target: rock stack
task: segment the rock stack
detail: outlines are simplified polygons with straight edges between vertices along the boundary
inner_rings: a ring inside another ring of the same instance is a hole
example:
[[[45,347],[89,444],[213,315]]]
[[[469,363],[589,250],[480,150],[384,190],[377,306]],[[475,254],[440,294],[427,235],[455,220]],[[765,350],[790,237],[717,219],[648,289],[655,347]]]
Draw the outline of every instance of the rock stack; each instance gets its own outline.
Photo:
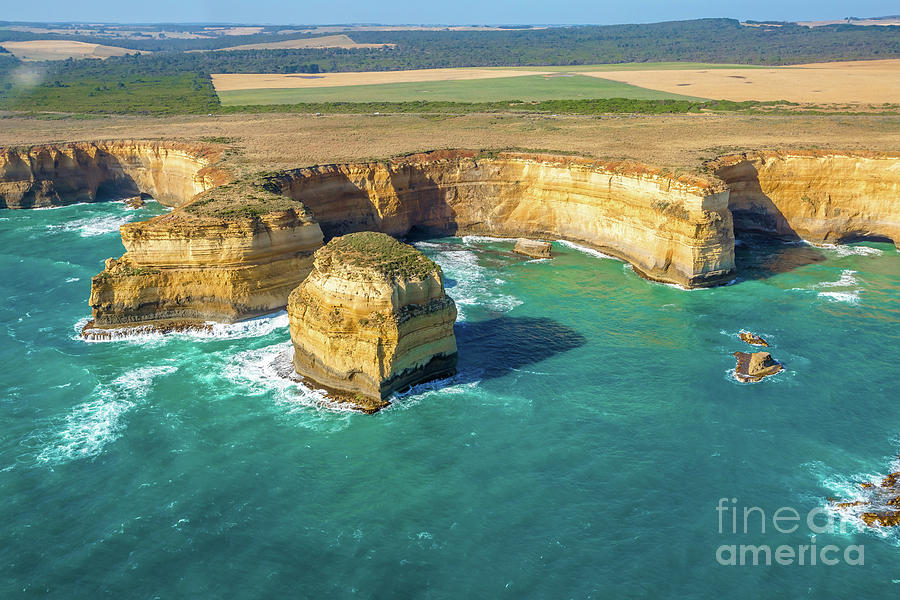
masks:
[[[772,358],[770,353],[766,352],[747,353],[741,352],[735,352],[734,355],[737,359],[737,364],[735,370],[735,377],[742,382],[757,382],[768,376],[773,375],[781,371],[784,367]]]
[[[316,387],[323,388],[332,398],[369,413],[387,406],[390,394],[414,385],[455,373],[457,350],[453,327],[457,312],[454,301],[445,294],[441,268],[414,248],[381,233],[361,232],[335,238],[315,253],[313,271],[289,296],[288,307],[295,371]]]
[[[532,240],[524,238],[517,239],[513,252],[537,259],[544,258],[551,258],[551,243],[537,240]]]

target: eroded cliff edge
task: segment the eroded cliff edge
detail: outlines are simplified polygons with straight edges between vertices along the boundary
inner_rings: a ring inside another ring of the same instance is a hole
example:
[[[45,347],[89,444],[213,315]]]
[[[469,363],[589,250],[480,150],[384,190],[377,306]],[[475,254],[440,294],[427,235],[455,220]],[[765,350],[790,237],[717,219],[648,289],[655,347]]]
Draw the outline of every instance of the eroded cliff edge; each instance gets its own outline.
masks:
[[[312,253],[328,238],[352,232],[377,231],[400,237],[408,233],[453,234],[480,233],[514,237],[547,237],[577,241],[627,260],[644,276],[690,287],[715,284],[733,271],[733,238],[726,190],[696,178],[676,178],[645,166],[538,155],[506,154],[485,157],[469,151],[442,151],[384,162],[338,165],[251,175],[206,191],[171,214],[121,227],[125,256],[108,264],[92,282],[91,305],[93,319],[85,333],[105,328],[148,325],[168,329],[209,321],[236,321],[285,307],[289,293],[310,273]]]
[[[232,181],[216,150],[206,146],[147,142],[102,142],[2,150],[0,186],[6,205],[24,207],[96,199],[111,189],[123,193],[146,192],[182,207],[167,215],[121,228],[126,253],[93,279],[91,302],[95,329],[145,324],[165,328],[212,320],[235,321],[283,308],[290,292],[312,269],[312,253],[331,237],[359,231],[380,231],[394,236],[487,234],[497,236],[572,240],[626,260],[644,277],[687,287],[707,286],[731,280],[734,272],[734,231],[822,242],[841,242],[864,238],[900,240],[900,155],[810,151],[750,153],[723,157],[707,164],[707,175],[678,175],[634,162],[611,162],[559,155],[445,150],[373,162],[331,165],[249,175]]]
[[[224,185],[199,196],[193,204],[146,221],[123,225],[120,230],[126,253],[118,259],[107,259],[104,270],[92,279],[90,300],[92,319],[85,328],[84,335],[103,336],[99,330],[123,327],[150,326],[163,330],[184,328],[208,321],[231,322],[265,314],[284,308],[289,294],[311,271],[313,254],[323,243],[321,229],[299,202],[259,190],[248,192],[244,186],[237,191]],[[236,193],[242,198],[243,208],[237,211],[219,211],[216,197]],[[257,203],[249,202],[251,192]]]
[[[83,142],[16,148],[0,148],[0,208],[43,208],[147,193],[165,205],[176,206],[186,203],[195,195],[225,182],[228,176],[226,171],[212,166],[221,159],[222,149],[208,144],[123,140],[117,141]]]
[[[725,186],[700,177],[672,175],[662,170],[632,162],[605,162],[581,158],[534,154],[502,153],[485,156],[471,151],[440,151],[381,162],[320,166],[287,172],[280,178],[286,194],[303,202],[320,224],[326,237],[370,229],[398,236],[416,232],[445,235],[484,234],[505,237],[547,238],[573,240],[630,262],[644,277],[689,287],[712,285],[728,279],[734,268],[732,223]]]
[[[414,248],[381,233],[363,232],[335,238],[316,252],[313,271],[290,295],[288,310],[296,371],[317,386],[336,393],[336,398],[346,401],[367,412],[373,412],[387,405],[387,399],[392,393],[426,381],[451,375],[456,371],[457,350],[453,327],[457,313],[455,303],[445,292],[441,268]]]
[[[735,230],[740,233],[755,233],[815,243],[840,243],[868,239],[889,239],[900,248],[900,153],[829,152],[809,150],[784,152],[764,151],[721,157],[707,165],[730,189],[729,208],[733,215]]]

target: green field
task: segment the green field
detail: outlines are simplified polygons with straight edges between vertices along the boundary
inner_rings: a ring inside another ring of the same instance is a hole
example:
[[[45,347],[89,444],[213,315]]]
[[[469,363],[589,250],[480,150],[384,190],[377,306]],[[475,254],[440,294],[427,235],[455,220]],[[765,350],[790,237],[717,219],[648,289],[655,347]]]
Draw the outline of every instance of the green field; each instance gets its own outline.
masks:
[[[218,92],[221,102],[225,106],[338,102],[398,102],[421,101],[486,102],[509,100],[533,101],[614,98],[657,100],[671,99],[694,100],[698,98],[653,90],[589,76],[565,74],[551,77],[541,75],[460,81],[441,81],[329,87],[297,89],[256,89]]]

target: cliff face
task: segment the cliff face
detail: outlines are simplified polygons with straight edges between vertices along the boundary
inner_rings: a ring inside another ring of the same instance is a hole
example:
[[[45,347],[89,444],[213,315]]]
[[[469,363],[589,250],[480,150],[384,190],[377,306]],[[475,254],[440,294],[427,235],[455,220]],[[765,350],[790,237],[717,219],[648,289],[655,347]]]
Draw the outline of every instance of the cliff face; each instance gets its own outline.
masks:
[[[0,148],[0,208],[34,208],[65,205],[80,202],[90,202],[112,196],[122,197],[146,192],[165,205],[176,206],[189,201],[194,195],[224,182],[227,177],[224,171],[210,166],[220,158],[219,151],[208,145],[129,141],[110,142],[87,142],[40,146],[23,149],[13,148]]]
[[[769,234],[790,239],[802,239],[815,243],[838,243],[864,238],[887,238],[900,245],[900,155],[849,153],[823,153],[810,151],[785,153],[761,152],[723,157],[707,165],[726,183],[730,191],[729,207],[733,215],[735,231]]]
[[[316,385],[324,387],[368,412],[382,408],[392,392],[455,372],[457,347],[452,329],[457,313],[454,301],[445,294],[441,269],[416,250],[380,233],[357,233],[334,239],[316,253],[313,271],[290,296],[288,306],[291,336],[295,350],[294,363],[297,372]]]
[[[727,207],[728,192],[701,179],[686,177],[677,178],[641,165],[613,163],[540,155],[504,154],[482,159],[473,153],[459,151],[413,156],[394,162],[322,166],[290,172],[284,180],[284,192],[303,203],[321,225],[326,237],[370,229],[401,236],[414,230],[442,234],[487,234],[508,237],[562,238],[582,243],[631,262],[638,271],[650,278],[691,287],[716,284],[734,270],[732,221]]]
[[[151,325],[162,328],[187,326],[208,321],[231,322],[264,314],[283,308],[289,293],[306,277],[312,266],[312,253],[322,245],[322,234],[318,224],[310,222],[292,209],[251,217],[227,219],[201,218],[179,211],[143,222],[127,224],[120,229],[127,252],[121,258],[108,260],[104,271],[93,278],[90,300],[93,320],[86,328],[85,334],[90,336],[90,330],[139,325]]]

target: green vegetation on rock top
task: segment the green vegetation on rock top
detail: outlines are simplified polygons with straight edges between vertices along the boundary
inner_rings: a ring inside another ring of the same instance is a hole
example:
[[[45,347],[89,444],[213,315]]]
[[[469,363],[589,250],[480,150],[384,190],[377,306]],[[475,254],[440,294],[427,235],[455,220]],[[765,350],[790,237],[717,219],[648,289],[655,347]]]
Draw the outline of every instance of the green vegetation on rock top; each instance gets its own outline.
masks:
[[[343,265],[350,265],[370,269],[383,275],[390,279],[403,278],[424,279],[440,267],[415,248],[401,242],[386,234],[374,232],[360,232],[345,235],[333,239],[317,252],[317,263],[320,259]]]
[[[200,217],[208,217],[229,219],[258,217],[269,213],[290,210],[294,210],[301,219],[307,220],[311,217],[303,203],[281,193],[280,173],[259,173],[212,189],[202,194],[194,201],[184,207],[183,211],[188,214]]]

